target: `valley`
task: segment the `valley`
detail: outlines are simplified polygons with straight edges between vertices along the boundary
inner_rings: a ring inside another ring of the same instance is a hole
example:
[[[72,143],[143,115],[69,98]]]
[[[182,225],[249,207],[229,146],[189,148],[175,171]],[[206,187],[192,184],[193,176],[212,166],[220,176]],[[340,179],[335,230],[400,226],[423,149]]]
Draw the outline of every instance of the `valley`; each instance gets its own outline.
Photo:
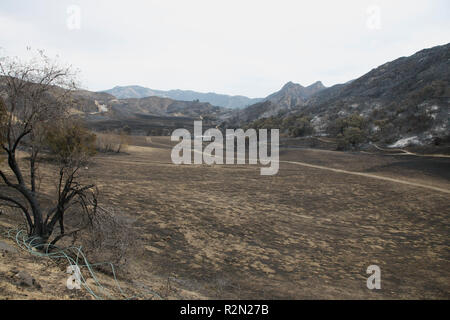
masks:
[[[450,291],[447,273],[450,259],[447,247],[449,227],[450,158],[366,154],[307,149],[280,149],[280,170],[276,176],[259,176],[259,165],[173,165],[169,156],[174,143],[168,137],[148,137],[136,136],[125,154],[99,154],[85,171],[86,177],[97,184],[103,205],[115,207],[138,235],[137,244],[130,248],[133,257],[123,281],[136,290],[131,281],[138,281],[169,299],[200,297],[214,299],[415,299],[449,298]],[[366,286],[366,268],[374,263],[382,269],[382,290],[369,291]],[[48,167],[42,166],[43,187],[50,183]],[[12,217],[2,214],[0,220],[3,224]],[[169,280],[169,289],[163,284]]]

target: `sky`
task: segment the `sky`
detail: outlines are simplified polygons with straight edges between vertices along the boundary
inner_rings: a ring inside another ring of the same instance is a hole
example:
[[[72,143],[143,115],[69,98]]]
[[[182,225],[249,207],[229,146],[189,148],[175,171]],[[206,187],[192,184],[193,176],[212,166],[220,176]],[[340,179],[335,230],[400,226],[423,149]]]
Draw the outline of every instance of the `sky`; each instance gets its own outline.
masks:
[[[264,97],[278,90],[289,80],[306,86],[320,80],[327,86],[346,82],[361,76],[377,66],[402,56],[409,56],[422,49],[448,43],[450,39],[450,0],[417,1],[413,0],[378,1],[354,0],[333,1],[267,0],[131,0],[124,1],[104,0],[1,0],[0,5],[0,55],[26,57],[28,48],[45,50],[48,55],[55,56],[81,70],[79,78],[84,88],[94,91],[105,90],[118,85],[138,85],[161,90],[179,89],[221,93],[254,97]]]

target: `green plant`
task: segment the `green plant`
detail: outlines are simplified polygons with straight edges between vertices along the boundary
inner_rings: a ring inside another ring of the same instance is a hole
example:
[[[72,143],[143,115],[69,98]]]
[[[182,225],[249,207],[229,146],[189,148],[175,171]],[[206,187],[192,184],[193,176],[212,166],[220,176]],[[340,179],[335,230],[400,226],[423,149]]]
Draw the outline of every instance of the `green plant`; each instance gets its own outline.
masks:
[[[344,138],[347,143],[354,147],[359,144],[365,142],[366,138],[367,138],[365,134],[360,128],[354,127],[349,127],[344,130]]]

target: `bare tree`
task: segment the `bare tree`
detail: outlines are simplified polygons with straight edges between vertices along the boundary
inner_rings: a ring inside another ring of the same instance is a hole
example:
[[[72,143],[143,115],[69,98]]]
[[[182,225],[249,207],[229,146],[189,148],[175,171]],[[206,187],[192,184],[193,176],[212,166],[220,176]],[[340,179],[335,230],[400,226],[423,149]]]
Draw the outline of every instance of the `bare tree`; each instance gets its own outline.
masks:
[[[3,114],[0,125],[0,138],[1,148],[4,152],[9,170],[0,170],[0,200],[3,204],[19,209],[23,214],[27,222],[29,235],[37,246],[49,243],[54,244],[65,236],[78,230],[66,232],[64,218],[68,210],[76,204],[80,211],[89,215],[96,210],[96,198],[93,185],[83,185],[79,180],[79,168],[93,154],[82,144],[91,142],[89,134],[76,125],[71,125],[70,120],[66,120],[72,100],[71,96],[75,87],[75,74],[70,67],[61,66],[54,60],[48,58],[41,50],[37,56],[26,62],[13,58],[6,57],[0,58],[0,93],[3,99]],[[52,150],[58,159],[59,176],[57,184],[57,196],[49,207],[44,207],[37,189],[37,172],[41,154],[46,148]],[[52,234],[59,223],[60,233],[51,240]],[[27,153],[27,158],[17,156],[19,151]]]

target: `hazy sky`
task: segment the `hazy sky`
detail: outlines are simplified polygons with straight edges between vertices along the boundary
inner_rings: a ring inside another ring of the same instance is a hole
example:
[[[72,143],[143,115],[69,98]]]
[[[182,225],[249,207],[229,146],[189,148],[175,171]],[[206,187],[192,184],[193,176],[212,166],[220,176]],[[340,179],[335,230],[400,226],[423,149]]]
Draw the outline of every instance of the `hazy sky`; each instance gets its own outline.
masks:
[[[196,91],[246,95],[252,97],[263,97],[280,89],[284,83],[291,81],[307,85],[320,80],[327,86],[347,81],[360,76],[383,63],[404,56],[410,55],[424,48],[447,43],[450,39],[450,0],[415,1],[411,0],[367,1],[233,0],[165,0],[128,1],[40,0],[0,0],[0,45],[3,55],[25,55],[27,45],[37,49],[45,49],[50,56],[60,55],[62,59],[81,69],[80,79],[85,87],[91,90],[103,90],[118,85],[140,85],[158,89],[191,89]]]

